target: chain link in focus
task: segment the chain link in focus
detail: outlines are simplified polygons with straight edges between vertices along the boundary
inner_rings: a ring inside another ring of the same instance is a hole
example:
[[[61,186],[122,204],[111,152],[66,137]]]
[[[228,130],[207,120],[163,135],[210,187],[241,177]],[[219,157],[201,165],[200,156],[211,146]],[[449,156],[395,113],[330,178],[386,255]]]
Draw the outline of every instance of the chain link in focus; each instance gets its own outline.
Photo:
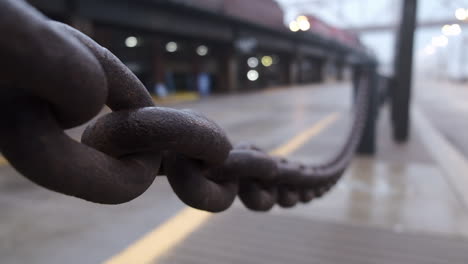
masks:
[[[127,202],[141,195],[152,183],[157,175],[166,175],[176,195],[189,206],[217,213],[229,208],[237,196],[250,210],[267,211],[277,204],[283,207],[291,207],[300,202],[306,203],[325,194],[336,184],[349,164],[363,133],[369,106],[369,74],[362,73],[354,114],[355,118],[346,142],[335,157],[321,165],[311,166],[271,156],[252,145],[244,144],[233,147],[223,130],[214,122],[195,112],[154,106],[152,99],[141,82],[111,53],[80,32],[66,25],[49,20],[23,1],[9,0],[0,0],[0,34],[12,36],[8,41],[0,41],[0,105],[1,109],[0,148],[13,167],[30,180],[48,189],[97,203],[116,204]],[[109,106],[113,112],[105,115],[87,127],[82,137],[82,143],[72,141],[62,130],[89,122],[105,105]]]

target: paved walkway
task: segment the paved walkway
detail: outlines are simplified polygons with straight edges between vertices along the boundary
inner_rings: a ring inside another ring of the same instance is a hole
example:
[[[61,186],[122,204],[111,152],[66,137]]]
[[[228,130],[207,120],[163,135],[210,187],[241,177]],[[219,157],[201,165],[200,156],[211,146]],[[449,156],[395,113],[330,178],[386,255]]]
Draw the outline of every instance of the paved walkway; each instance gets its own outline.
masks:
[[[232,234],[247,229],[252,239],[246,241],[244,247],[260,247],[257,243],[262,243],[262,252],[272,252],[271,256],[282,255],[281,250],[288,250],[319,235],[327,243],[315,242],[310,244],[310,252],[306,254],[304,243],[298,254],[284,253],[284,259],[275,263],[305,263],[316,254],[327,259],[328,263],[344,263],[330,253],[342,251],[357,263],[383,263],[371,258],[382,259],[387,256],[383,250],[386,246],[401,244],[400,249],[413,243],[415,251],[402,252],[394,263],[407,263],[408,257],[416,263],[441,263],[436,255],[446,253],[453,255],[450,263],[468,263],[468,255],[462,254],[459,249],[468,238],[468,212],[459,193],[460,189],[454,188],[452,181],[422,134],[427,127],[420,128],[421,121],[415,122],[411,142],[406,145],[396,145],[391,141],[388,112],[385,108],[379,121],[378,153],[375,158],[363,157],[356,158],[344,179],[331,193],[320,200],[288,210],[276,208],[270,213],[260,215],[248,212],[237,202],[231,211],[214,216],[191,211],[177,215],[185,206],[179,202],[168,186],[164,178],[157,179],[154,185],[144,195],[128,204],[116,206],[95,205],[44,190],[27,181],[8,166],[0,167],[0,263],[101,263],[146,263],[136,261],[124,262],[134,253],[145,262],[182,263],[268,263],[265,258],[246,253],[242,262],[225,256],[231,250],[242,248],[240,237]],[[289,141],[331,115],[339,115],[338,120],[318,133],[313,135],[297,149],[293,149],[288,153],[291,158],[309,162],[318,162],[333,154],[344,140],[349,124],[350,88],[343,84],[329,84],[318,86],[298,87],[250,94],[215,97],[200,101],[176,105],[177,108],[191,108],[204,113],[219,123],[234,142],[247,141],[252,142],[267,150],[287,145]],[[360,248],[347,249],[342,243],[337,243],[336,230],[344,230],[353,236],[363,235],[363,244],[380,248],[380,253],[366,260]],[[197,246],[199,236],[211,234],[216,230],[214,237]],[[433,246],[424,242],[430,240],[446,250],[432,251]],[[270,228],[281,226],[281,233],[271,235]],[[252,244],[247,243],[257,236],[263,238]],[[318,245],[327,255],[311,248]],[[80,129],[70,131],[73,136],[79,135]],[[427,251],[433,257],[423,258]],[[322,229],[335,231],[317,233]],[[216,252],[206,248],[219,247]],[[243,254],[241,250],[229,255]]]

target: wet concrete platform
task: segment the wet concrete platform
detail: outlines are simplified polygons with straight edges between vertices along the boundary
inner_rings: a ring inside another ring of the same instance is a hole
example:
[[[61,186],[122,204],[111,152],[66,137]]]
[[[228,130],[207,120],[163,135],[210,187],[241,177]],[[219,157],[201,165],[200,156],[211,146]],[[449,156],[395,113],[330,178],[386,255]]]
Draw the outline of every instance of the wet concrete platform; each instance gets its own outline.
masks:
[[[199,264],[210,263],[243,263],[260,264],[264,263],[275,264],[291,263],[300,264],[335,264],[339,263],[364,264],[410,263],[415,264],[441,263],[464,264],[468,262],[468,256],[466,252],[468,241],[443,237],[435,237],[424,234],[414,234],[403,232],[393,232],[385,229],[356,225],[345,225],[329,221],[302,218],[286,215],[272,217],[264,214],[257,214],[235,208],[226,213],[209,219],[202,228],[198,229],[184,241],[155,263]]]
[[[391,139],[389,123],[389,112],[384,107],[378,125],[378,151],[375,157],[357,157],[354,161],[342,180],[335,189],[322,199],[310,205],[301,206],[288,211],[274,210],[281,214],[295,214],[301,217],[384,228],[398,232],[423,233],[468,238],[468,212],[465,205],[454,188],[448,180],[446,173],[431,154],[425,142],[421,139],[420,134],[426,132],[414,125],[411,134],[411,141],[404,145],[395,144]],[[305,162],[316,160],[307,155],[307,149],[318,149],[322,141],[312,141],[300,150],[291,156]],[[336,129],[330,128],[323,136],[332,137],[333,131],[339,131],[341,123],[335,123]],[[468,172],[459,177],[468,177]]]
[[[439,81],[420,79],[415,94],[415,99],[433,124],[451,144],[457,148],[467,159],[468,157],[468,135],[465,133],[461,133],[461,131],[468,131],[468,83],[452,82],[439,80]]]
[[[262,243],[264,252],[279,252],[278,241],[285,239],[291,242],[283,245],[285,251],[290,245],[301,244],[300,259],[314,258],[310,254],[323,254],[312,248],[308,253],[302,241],[308,241],[315,235],[314,230],[348,230],[351,236],[363,236],[374,237],[374,243],[380,243],[382,252],[386,245],[415,243],[428,250],[423,241],[436,240],[443,245],[437,254],[455,254],[450,263],[465,263],[465,255],[457,249],[466,243],[468,236],[468,211],[453,184],[447,180],[447,173],[421,136],[425,132],[415,125],[409,144],[396,146],[391,140],[388,111],[384,107],[378,125],[378,154],[374,157],[357,157],[343,179],[333,191],[322,199],[288,210],[276,208],[269,213],[259,216],[249,213],[237,201],[232,210],[212,217],[184,241],[153,261],[169,263],[271,263],[255,255],[238,262],[210,258],[211,251],[197,247],[197,232],[211,232],[214,221],[218,228],[234,225],[233,219],[249,219],[249,224],[259,227],[258,234],[253,226],[249,228],[251,237],[260,236],[256,243]],[[171,191],[164,178],[158,179],[144,195],[125,205],[113,206],[96,205],[47,191],[30,183],[8,166],[1,166],[0,174],[0,263],[100,263],[117,254],[145,234],[161,225],[184,207]],[[249,141],[267,150],[277,147],[331,113],[339,113],[339,120],[294,152],[289,158],[314,163],[322,161],[337,151],[347,132],[350,118],[351,90],[348,84],[331,83],[324,85],[275,89],[256,93],[215,97],[193,102],[175,105],[176,108],[192,108],[209,116],[223,127],[234,142]],[[209,243],[224,243],[239,246],[243,242],[228,234],[218,233],[215,239],[209,239]],[[275,227],[279,225],[283,228],[280,235],[260,229],[263,225]],[[436,258],[421,258],[423,262],[413,263],[443,263]],[[300,261],[295,257],[276,263],[314,263]],[[360,260],[359,250],[352,249],[350,254],[357,254],[350,259]],[[337,251],[345,250],[343,244],[332,242]],[[73,136],[78,138],[82,127],[69,132]],[[195,255],[184,253],[183,248],[191,248]],[[322,263],[344,263],[333,257],[331,261]],[[186,260],[175,259],[174,256],[185,256]],[[380,263],[378,253],[374,263]],[[299,232],[295,225],[304,227]],[[211,244],[203,244],[208,249]]]

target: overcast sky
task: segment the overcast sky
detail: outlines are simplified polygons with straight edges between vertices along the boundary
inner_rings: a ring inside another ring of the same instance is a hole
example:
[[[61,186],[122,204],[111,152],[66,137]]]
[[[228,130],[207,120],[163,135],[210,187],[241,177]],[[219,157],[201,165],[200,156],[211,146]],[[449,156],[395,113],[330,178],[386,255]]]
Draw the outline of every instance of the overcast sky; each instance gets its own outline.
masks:
[[[315,14],[327,22],[331,24],[343,27],[357,27],[372,24],[386,24],[393,23],[397,20],[400,9],[401,0],[275,0],[285,9],[286,20],[290,20],[299,15],[305,13]],[[419,0],[418,19],[425,21],[428,20],[434,20],[445,19],[453,17],[454,10],[459,7],[463,7],[468,8],[468,0]]]
[[[285,23],[288,23],[298,15],[303,14],[312,14],[320,18],[324,21],[332,25],[343,28],[349,28],[364,27],[370,25],[391,25],[396,23],[399,19],[401,0],[276,0],[283,8],[285,12]],[[425,47],[431,44],[432,37],[440,35],[442,24],[438,27],[419,29],[416,36],[415,53],[418,69],[440,67],[441,63],[445,63],[448,69],[453,72],[456,69],[460,70],[458,57],[461,56],[462,46],[461,44],[463,39],[468,39],[468,27],[461,24],[463,33],[457,37],[450,37],[448,46],[442,49],[437,49],[436,53],[432,55],[428,55],[423,52]],[[454,13],[456,8],[463,7],[468,9],[468,0],[419,0],[418,5],[418,21],[426,21],[455,20]],[[360,37],[365,44],[374,50],[384,65],[391,65],[393,58],[393,54],[395,43],[394,32],[387,31],[364,34]],[[447,52],[448,48],[452,52]],[[468,68],[464,70],[468,72]]]

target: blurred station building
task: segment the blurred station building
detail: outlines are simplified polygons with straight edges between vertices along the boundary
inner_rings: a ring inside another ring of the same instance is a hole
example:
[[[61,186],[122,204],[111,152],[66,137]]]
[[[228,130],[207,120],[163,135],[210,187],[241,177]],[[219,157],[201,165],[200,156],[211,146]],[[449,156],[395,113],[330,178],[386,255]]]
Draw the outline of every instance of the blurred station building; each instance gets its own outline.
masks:
[[[353,59],[347,52],[352,48],[360,48],[366,52],[363,46],[355,35],[328,25],[312,15],[304,14],[289,24],[285,23],[283,11],[275,0],[159,0],[111,1],[29,0],[33,5],[52,18],[67,23],[91,36],[97,41],[119,57],[140,79],[151,93],[163,97],[169,94],[183,92],[193,92],[202,95],[258,89],[275,86],[320,82],[326,79],[342,79],[349,75],[347,65],[352,64]]]

